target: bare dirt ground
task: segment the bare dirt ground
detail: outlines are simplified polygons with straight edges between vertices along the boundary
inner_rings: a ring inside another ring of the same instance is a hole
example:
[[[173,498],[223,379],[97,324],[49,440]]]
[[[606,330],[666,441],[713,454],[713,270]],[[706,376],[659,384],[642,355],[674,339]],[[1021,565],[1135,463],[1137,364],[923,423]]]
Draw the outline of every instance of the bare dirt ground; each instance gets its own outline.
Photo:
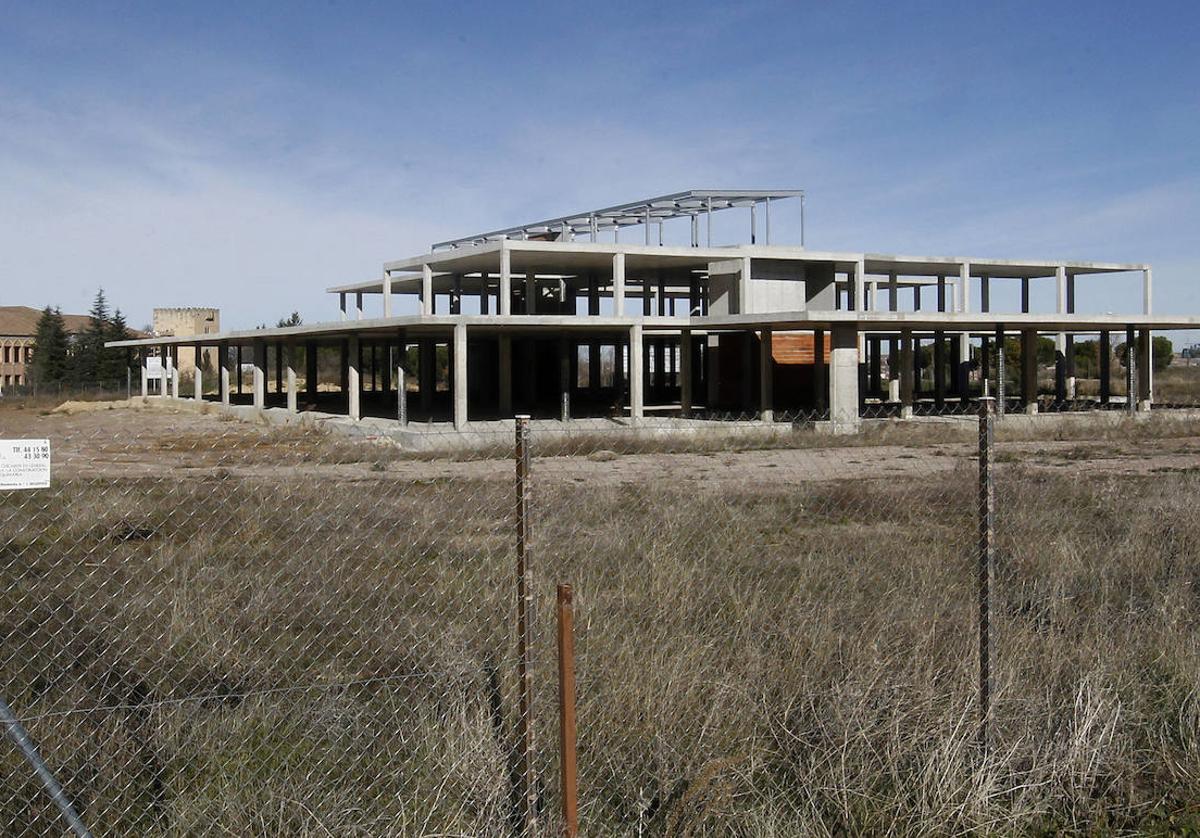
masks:
[[[512,463],[506,458],[411,459],[387,440],[350,440],[314,430],[251,424],[221,416],[161,408],[150,410],[112,409],[65,415],[42,409],[0,409],[0,437],[50,437],[56,472],[85,477],[129,478],[171,475],[178,479],[206,478],[221,470],[237,476],[276,480],[314,476],[338,482],[401,479],[410,480],[512,480]],[[590,437],[586,454],[537,458],[541,478],[599,486],[658,482],[696,484],[718,490],[723,486],[752,484],[768,492],[772,486],[804,481],[915,477],[927,478],[969,467],[977,449],[972,427],[969,421],[958,425],[894,430],[842,443],[836,439],[806,440],[801,447],[705,452],[646,450],[645,443],[615,432],[609,441]],[[1144,426],[1126,433],[1108,427],[1094,438],[1076,428],[1063,438],[1006,439],[1001,431],[997,460],[1001,467],[1016,463],[1057,473],[1142,475],[1200,470],[1200,425],[1180,423],[1160,435]],[[507,445],[507,434],[497,444]]]

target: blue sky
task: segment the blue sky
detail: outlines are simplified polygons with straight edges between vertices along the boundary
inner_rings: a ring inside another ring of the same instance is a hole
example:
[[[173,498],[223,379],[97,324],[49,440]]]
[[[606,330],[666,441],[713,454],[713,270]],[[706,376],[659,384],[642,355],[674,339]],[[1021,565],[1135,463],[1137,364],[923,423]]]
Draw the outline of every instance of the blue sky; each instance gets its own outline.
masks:
[[[325,286],[377,277],[382,261],[423,252],[433,240],[686,188],[805,188],[808,193],[808,245],[822,249],[1131,261],[1155,264],[1156,312],[1200,313],[1200,6],[1183,3],[836,3],[372,4],[16,4],[0,0],[0,304],[54,305],[84,311],[98,285],[141,326],[157,305],[217,305],[226,327],[249,327],[299,309],[308,322],[336,316]],[[1101,280],[1080,290],[1080,310],[1135,310],[1141,302],[1137,284]]]

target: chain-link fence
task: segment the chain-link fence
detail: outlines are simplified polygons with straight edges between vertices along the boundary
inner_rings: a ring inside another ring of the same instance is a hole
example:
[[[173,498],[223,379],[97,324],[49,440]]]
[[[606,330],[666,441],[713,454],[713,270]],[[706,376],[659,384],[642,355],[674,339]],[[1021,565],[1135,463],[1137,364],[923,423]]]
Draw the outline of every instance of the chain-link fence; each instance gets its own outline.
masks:
[[[531,422],[526,445],[516,447],[512,422],[457,435],[427,429],[417,452],[385,435],[349,437],[308,422],[281,426],[238,421],[167,405],[140,410],[79,406],[74,414],[0,410],[0,439],[50,437],[55,465],[51,489],[0,493],[0,692],[92,834],[561,835],[564,799],[555,609],[557,584],[573,586],[579,824],[582,835],[767,835],[1115,830],[1195,825],[1200,777],[1200,648],[1197,624],[1195,429],[1185,423],[1112,425],[1078,436],[998,428],[989,456],[994,485],[990,562],[981,563],[980,444],[976,417],[876,425],[854,437],[833,437],[802,416],[789,423],[644,421],[638,425]],[[19,835],[63,834],[65,821],[21,750],[0,750],[0,833]],[[980,618],[990,604],[990,727],[981,746]]]

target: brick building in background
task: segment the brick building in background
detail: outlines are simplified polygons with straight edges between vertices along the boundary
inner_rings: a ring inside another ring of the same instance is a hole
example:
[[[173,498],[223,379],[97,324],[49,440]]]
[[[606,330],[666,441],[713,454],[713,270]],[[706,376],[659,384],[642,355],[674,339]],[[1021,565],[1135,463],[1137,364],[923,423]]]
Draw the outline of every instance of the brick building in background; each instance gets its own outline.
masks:
[[[0,393],[9,387],[26,385],[28,381],[28,371],[33,355],[38,322],[42,315],[42,310],[24,306],[0,306]],[[88,315],[62,314],[67,333],[74,335],[86,330],[92,321]]]

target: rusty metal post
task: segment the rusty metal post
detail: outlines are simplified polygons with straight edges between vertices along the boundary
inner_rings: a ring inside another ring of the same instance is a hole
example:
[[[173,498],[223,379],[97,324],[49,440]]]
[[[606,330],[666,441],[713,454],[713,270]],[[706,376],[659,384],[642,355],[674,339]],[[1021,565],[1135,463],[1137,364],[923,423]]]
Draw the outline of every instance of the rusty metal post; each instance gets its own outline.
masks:
[[[530,523],[530,442],[529,415],[516,416],[515,431],[517,570],[517,621],[519,700],[517,755],[520,768],[518,803],[521,828],[524,836],[532,836],[536,828],[537,806],[537,789],[534,771],[534,728],[532,716],[533,689],[530,657],[532,645],[533,592],[533,576],[530,561],[531,528]]]
[[[994,571],[994,523],[995,501],[992,448],[994,439],[992,397],[981,398],[979,413],[978,574],[979,635],[979,709],[980,715],[978,736],[981,755],[986,757],[990,750],[991,697],[991,641],[990,602]]]
[[[563,834],[567,838],[576,838],[578,834],[578,794],[576,742],[577,738],[575,672],[573,624],[574,620],[573,591],[569,584],[561,584],[557,588],[560,737],[560,756]]]

